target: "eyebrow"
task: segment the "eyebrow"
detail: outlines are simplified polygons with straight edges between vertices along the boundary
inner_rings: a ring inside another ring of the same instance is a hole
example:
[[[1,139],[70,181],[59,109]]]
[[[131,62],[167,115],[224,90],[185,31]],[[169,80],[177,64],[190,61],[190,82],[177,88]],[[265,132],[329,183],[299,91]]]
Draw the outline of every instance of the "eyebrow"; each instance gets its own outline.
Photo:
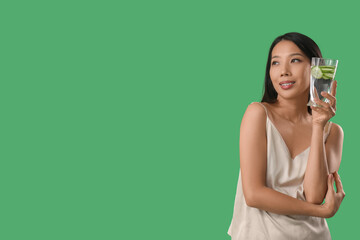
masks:
[[[304,57],[305,56],[299,53],[293,53],[288,56],[290,56],[299,55]],[[279,56],[274,56],[271,58],[279,58]]]

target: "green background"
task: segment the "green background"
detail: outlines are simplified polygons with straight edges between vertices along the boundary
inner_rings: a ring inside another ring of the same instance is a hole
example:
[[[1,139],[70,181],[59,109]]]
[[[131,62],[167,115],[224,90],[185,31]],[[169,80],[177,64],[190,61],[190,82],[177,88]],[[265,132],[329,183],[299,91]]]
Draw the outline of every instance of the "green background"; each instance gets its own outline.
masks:
[[[0,181],[1,191],[1,239],[213,239],[230,239],[227,232],[231,220],[239,169],[239,130],[242,117],[248,104],[261,99],[266,60],[270,44],[278,35],[294,31],[306,34],[317,42],[325,57],[339,59],[337,75],[338,87],[337,115],[332,120],[342,126],[345,134],[343,154],[340,172],[346,195],[338,213],[328,221],[333,239],[349,239],[357,233],[359,211],[358,170],[360,166],[358,157],[358,108],[356,102],[360,82],[357,76],[360,35],[358,31],[358,7],[345,1],[215,1],[207,0],[157,1],[0,1],[1,43],[1,79],[0,83],[1,129]]]

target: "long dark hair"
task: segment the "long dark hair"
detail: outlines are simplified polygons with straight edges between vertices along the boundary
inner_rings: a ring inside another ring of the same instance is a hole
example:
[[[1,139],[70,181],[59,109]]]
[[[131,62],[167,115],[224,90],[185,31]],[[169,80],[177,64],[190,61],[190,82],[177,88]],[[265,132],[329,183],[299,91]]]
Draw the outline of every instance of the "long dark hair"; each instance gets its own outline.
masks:
[[[321,52],[318,46],[312,39],[307,36],[300,33],[295,32],[291,32],[277,37],[273,42],[270,47],[266,67],[265,79],[263,92],[264,92],[261,102],[273,103],[277,101],[278,94],[275,89],[272,83],[270,76],[270,71],[271,57],[272,51],[276,44],[283,40],[291,41],[296,44],[299,49],[311,60],[312,57],[318,57],[322,58]],[[308,111],[311,115],[312,113],[311,109],[308,105]],[[310,93],[309,98],[310,100]]]

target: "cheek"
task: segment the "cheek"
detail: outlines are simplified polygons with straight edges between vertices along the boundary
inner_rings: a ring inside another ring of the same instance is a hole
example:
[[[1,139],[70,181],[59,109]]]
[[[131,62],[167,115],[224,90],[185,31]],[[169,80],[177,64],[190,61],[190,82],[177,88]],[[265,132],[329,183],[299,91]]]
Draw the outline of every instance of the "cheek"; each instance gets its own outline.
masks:
[[[303,71],[303,78],[304,78],[306,82],[310,84],[310,68],[305,68]]]
[[[302,81],[310,83],[310,68],[306,67],[299,67],[294,69],[294,75],[295,75],[301,79]]]
[[[275,87],[274,81],[275,79],[274,71],[270,69],[269,73],[271,81]]]
[[[274,68],[270,68],[269,74],[271,79],[273,79],[271,80],[275,79],[276,74],[276,70]]]

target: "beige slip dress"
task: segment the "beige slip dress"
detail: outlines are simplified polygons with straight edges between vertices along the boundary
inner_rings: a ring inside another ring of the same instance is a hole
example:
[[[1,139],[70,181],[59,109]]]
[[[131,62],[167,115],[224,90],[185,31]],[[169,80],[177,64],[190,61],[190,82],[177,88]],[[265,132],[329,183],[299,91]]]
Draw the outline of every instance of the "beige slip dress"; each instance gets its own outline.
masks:
[[[295,215],[281,215],[250,207],[246,205],[242,188],[241,173],[239,170],[239,175],[232,219],[228,232],[232,240],[306,240],[326,240],[331,239],[330,232],[326,220],[323,218],[309,216]],[[260,103],[256,103],[262,105],[266,112],[267,117],[266,124],[267,148],[267,161],[266,186],[280,192],[301,200],[305,200],[303,185],[304,176],[310,149],[310,147],[305,150],[292,159],[289,151],[281,135],[269,118],[266,107]],[[332,122],[328,122],[325,127],[324,136],[324,142],[329,134]]]

